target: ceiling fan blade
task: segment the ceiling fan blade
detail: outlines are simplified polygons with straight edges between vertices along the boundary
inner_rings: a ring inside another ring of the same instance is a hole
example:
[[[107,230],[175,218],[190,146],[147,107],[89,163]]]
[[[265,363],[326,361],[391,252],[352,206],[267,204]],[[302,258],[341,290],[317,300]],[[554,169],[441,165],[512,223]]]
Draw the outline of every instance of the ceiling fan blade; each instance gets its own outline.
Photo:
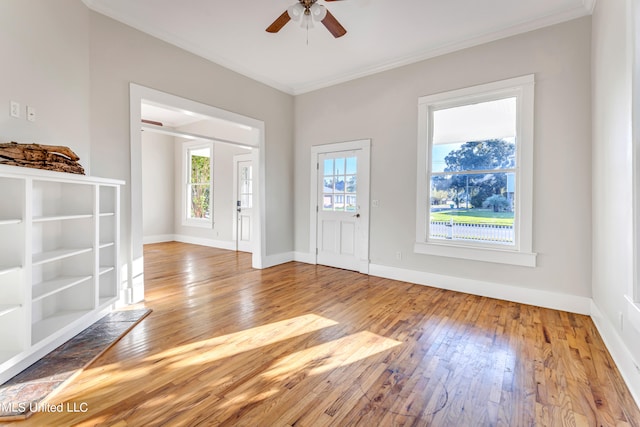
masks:
[[[291,18],[290,17],[287,11],[285,9],[285,12],[278,17],[266,30],[268,32],[273,33],[277,33],[283,26],[289,22]]]
[[[329,31],[335,38],[341,37],[347,33],[346,29],[342,26],[332,14],[327,10],[325,18],[321,22]]]

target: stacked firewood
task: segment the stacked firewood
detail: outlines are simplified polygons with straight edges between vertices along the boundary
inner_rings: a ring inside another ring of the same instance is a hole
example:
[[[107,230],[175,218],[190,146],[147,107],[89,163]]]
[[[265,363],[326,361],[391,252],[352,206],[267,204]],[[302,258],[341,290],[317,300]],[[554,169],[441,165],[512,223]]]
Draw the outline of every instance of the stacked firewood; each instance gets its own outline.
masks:
[[[79,157],[69,147],[34,144],[21,144],[14,142],[9,143],[0,143],[0,164],[4,164],[41,169],[79,174],[85,174],[83,167],[78,163]]]

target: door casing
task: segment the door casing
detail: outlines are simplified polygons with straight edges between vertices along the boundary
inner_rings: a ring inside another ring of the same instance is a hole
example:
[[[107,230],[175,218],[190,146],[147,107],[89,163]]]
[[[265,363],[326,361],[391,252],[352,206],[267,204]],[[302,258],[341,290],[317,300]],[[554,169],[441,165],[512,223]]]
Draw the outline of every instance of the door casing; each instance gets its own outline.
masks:
[[[369,238],[370,216],[370,157],[371,139],[366,139],[358,140],[313,146],[311,147],[310,172],[310,233],[309,237],[311,253],[315,263],[317,263],[318,233],[318,207],[319,159],[319,154],[347,151],[361,150],[361,162],[358,166],[358,193],[360,220],[359,243],[361,247],[359,251],[359,261],[358,272],[368,275],[369,269]]]

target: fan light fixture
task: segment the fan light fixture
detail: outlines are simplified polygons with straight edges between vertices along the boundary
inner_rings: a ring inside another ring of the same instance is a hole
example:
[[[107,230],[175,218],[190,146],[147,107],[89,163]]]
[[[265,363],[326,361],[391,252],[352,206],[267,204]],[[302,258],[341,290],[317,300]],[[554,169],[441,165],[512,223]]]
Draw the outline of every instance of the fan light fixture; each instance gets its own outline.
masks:
[[[307,29],[314,28],[314,22],[321,22],[331,33],[336,38],[343,36],[347,31],[327,9],[324,5],[317,4],[317,0],[298,0],[298,3],[291,6],[274,21],[266,30],[267,32],[276,33],[287,23],[291,20],[295,22],[301,21],[301,27]],[[324,0],[327,1],[338,1],[336,0]]]
[[[305,7],[302,3],[296,3],[288,8],[287,12],[291,20],[295,22],[301,21],[301,28],[314,28],[314,22],[321,22],[327,16],[327,10],[325,6],[314,3],[307,9]]]

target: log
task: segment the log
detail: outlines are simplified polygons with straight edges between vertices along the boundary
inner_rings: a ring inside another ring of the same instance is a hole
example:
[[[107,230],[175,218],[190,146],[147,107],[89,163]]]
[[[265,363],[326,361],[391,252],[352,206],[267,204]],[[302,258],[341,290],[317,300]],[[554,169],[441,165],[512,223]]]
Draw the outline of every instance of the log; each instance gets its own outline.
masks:
[[[74,161],[78,161],[80,159],[78,155],[69,148],[64,146],[58,146],[35,144],[21,144],[13,141],[9,143],[0,143],[0,148],[5,148],[17,150],[23,150],[27,149],[29,150],[44,151],[56,153],[63,155]]]
[[[79,174],[85,175],[85,172],[82,166],[78,164],[70,164],[59,162],[29,162],[16,160],[0,159],[0,164],[18,166],[39,169],[47,170],[70,173]]]
[[[4,164],[18,166],[57,171],[80,174],[84,174],[84,170],[78,162],[79,156],[68,147],[36,144],[21,144],[14,142],[8,143],[0,143],[0,164]]]

